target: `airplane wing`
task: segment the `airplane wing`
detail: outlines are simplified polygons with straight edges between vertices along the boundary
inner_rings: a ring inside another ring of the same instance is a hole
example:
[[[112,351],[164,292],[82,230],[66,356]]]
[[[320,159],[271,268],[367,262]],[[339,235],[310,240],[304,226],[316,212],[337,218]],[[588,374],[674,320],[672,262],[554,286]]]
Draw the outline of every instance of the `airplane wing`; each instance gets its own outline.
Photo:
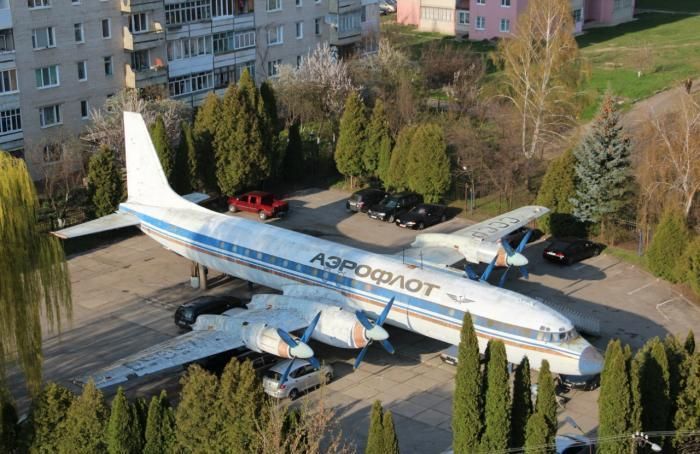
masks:
[[[467,227],[449,234],[473,239],[479,241],[485,241],[494,242],[508,234],[549,212],[548,208],[541,206],[525,206],[482,222]]]
[[[123,228],[140,224],[139,218],[131,214],[122,212],[117,212],[71,227],[57,231],[52,232],[52,234],[62,239],[66,239]]]

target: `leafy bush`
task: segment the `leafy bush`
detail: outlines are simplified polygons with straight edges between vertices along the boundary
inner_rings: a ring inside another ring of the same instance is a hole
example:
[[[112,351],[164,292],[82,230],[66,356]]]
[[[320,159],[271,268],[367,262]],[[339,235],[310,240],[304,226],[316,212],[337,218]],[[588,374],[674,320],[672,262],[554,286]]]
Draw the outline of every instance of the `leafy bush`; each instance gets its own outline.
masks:
[[[681,213],[673,210],[668,210],[662,217],[659,223],[647,253],[647,261],[651,272],[657,276],[673,282],[678,282],[683,280],[684,276],[678,276],[678,264],[688,246],[689,239],[689,235],[685,221]]]

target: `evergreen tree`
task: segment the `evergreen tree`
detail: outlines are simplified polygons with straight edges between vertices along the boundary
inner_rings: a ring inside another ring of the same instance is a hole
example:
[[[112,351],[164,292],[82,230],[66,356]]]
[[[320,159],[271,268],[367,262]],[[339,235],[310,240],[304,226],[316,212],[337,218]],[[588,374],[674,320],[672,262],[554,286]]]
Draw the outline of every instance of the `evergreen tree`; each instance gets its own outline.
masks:
[[[142,453],[145,448],[145,431],[147,420],[149,404],[145,397],[139,397],[134,399],[131,405],[132,420],[134,425],[133,432],[135,435],[134,445],[133,445],[137,452]]]
[[[683,256],[677,266],[675,276],[678,280],[687,282],[696,295],[700,295],[700,237],[695,237],[686,247]]]
[[[139,440],[141,436],[139,432],[139,425],[133,407],[128,401],[121,387],[119,388],[116,395],[112,402],[111,411],[106,431],[106,436],[107,452],[110,454],[137,454],[141,452]]]
[[[7,389],[1,381],[0,384],[0,452],[7,453],[12,453],[19,443],[19,428],[17,424],[17,414],[12,397]]]
[[[269,81],[265,81],[260,86],[259,92],[260,100],[261,114],[263,118],[265,144],[271,165],[271,176],[275,177],[279,175],[283,161],[283,154],[285,147],[279,141],[279,134],[282,128],[278,113],[277,102],[273,86]]]
[[[483,428],[482,416],[483,412],[483,402],[481,382],[479,347],[470,312],[465,312],[461,330],[453,402],[452,428],[453,438],[453,449],[456,454],[468,454],[477,450]]]
[[[700,354],[695,353],[690,360],[686,382],[678,397],[677,404],[677,410],[674,420],[674,428],[676,434],[673,440],[673,445],[679,454],[692,454],[697,453],[700,448],[700,435],[689,435],[688,432],[692,431],[696,432],[700,426]]]
[[[104,402],[102,394],[95,386],[91,379],[84,387],[81,395],[74,400],[68,410],[64,421],[58,428],[62,433],[58,448],[59,454],[90,454],[106,452],[105,435],[105,426],[108,415],[108,410]]]
[[[288,181],[293,182],[302,180],[305,175],[305,161],[303,149],[303,142],[300,133],[300,123],[296,121],[289,126],[288,130],[286,147],[284,155],[284,162],[283,166],[285,179]]]
[[[686,224],[684,219],[680,212],[673,210],[668,210],[662,216],[654,234],[646,255],[649,268],[652,273],[658,276],[673,282],[678,282],[678,268],[679,258],[683,256],[683,253],[689,242],[689,236]]]
[[[31,437],[30,452],[34,454],[52,454],[57,452],[61,434],[59,430],[59,425],[66,419],[67,413],[75,397],[68,389],[54,383],[48,383],[33,402],[30,414],[30,426],[33,432]]]
[[[391,153],[391,157],[389,167],[387,173],[386,178],[383,182],[386,188],[398,191],[404,190],[408,188],[407,168],[412,140],[417,128],[414,124],[402,128],[398,135],[396,143]]]
[[[162,390],[159,396],[154,396],[151,400],[149,407],[145,433],[145,441],[144,454],[166,454],[170,452],[174,437],[174,415],[167,399],[166,391]]]
[[[177,174],[179,175],[178,190],[179,194],[187,194],[195,190],[201,191],[205,189],[201,175],[200,157],[195,143],[191,125],[187,122],[183,121],[180,126],[181,130],[179,149],[177,154],[179,162],[178,163]]]
[[[261,418],[264,400],[262,389],[250,361],[246,361],[242,364],[234,358],[227,365],[221,377],[218,398],[219,417],[223,424],[220,445],[229,447],[233,452],[249,452],[253,451],[252,445],[256,428],[256,424]]]
[[[88,192],[95,218],[116,212],[124,192],[122,174],[117,164],[114,153],[107,146],[102,146],[98,152],[91,156],[88,166]]]
[[[487,452],[495,451],[499,452],[508,448],[510,437],[510,396],[509,377],[504,342],[491,340],[489,348],[490,352],[487,368],[487,386],[484,401],[484,431],[481,442],[481,450]]]
[[[570,200],[576,196],[575,173],[575,166],[576,160],[572,150],[568,150],[563,154],[551,161],[543,178],[535,204],[548,207],[551,211],[538,219],[538,227],[545,233],[550,233],[556,236],[581,235],[585,233],[584,226],[572,214],[573,206]]]
[[[630,174],[630,140],[623,134],[619,116],[611,93],[607,93],[601,107],[601,111],[589,131],[575,151],[576,196],[571,199],[574,215],[583,222],[600,223],[621,210],[628,202],[631,181]]]
[[[351,188],[355,186],[354,178],[363,175],[363,154],[366,144],[366,114],[364,104],[358,94],[353,92],[346,98],[344,110],[340,121],[339,130],[339,136],[335,152],[335,160],[338,171],[346,177],[350,177]]]
[[[634,405],[633,421],[634,425],[633,429],[647,432],[652,431],[667,430],[670,407],[670,374],[668,360],[663,343],[657,338],[652,338],[637,353],[632,363],[632,393]],[[659,445],[664,443],[660,440]]]
[[[554,453],[555,450],[550,446],[552,441],[548,436],[549,432],[549,428],[544,415],[538,412],[535,412],[529,417],[525,431],[526,435],[524,447],[527,454],[549,454]]]
[[[514,376],[513,389],[513,397],[511,411],[511,438],[510,445],[512,448],[521,447],[525,444],[526,429],[527,423],[532,413],[532,403],[529,360],[524,356],[521,362],[516,368]]]
[[[375,400],[372,406],[370,418],[370,424],[365,454],[385,454],[385,443],[383,423],[383,408],[380,400]]]
[[[216,411],[217,405],[218,381],[215,376],[207,372],[197,365],[189,366],[188,371],[181,381],[182,388],[180,395],[180,401],[175,412],[175,425],[176,429],[175,440],[177,450],[185,452],[216,452],[220,446],[218,442],[220,434],[222,430],[221,421]]]
[[[166,128],[162,116],[158,116],[150,129],[151,139],[158,156],[165,175],[168,180],[171,187],[175,187],[173,170],[176,164],[175,150],[173,150],[169,142],[169,138],[167,135]]]
[[[203,103],[197,111],[194,124],[192,131],[200,166],[199,171],[205,188],[210,191],[217,189],[216,168],[216,159],[214,149],[214,143],[217,127],[217,123],[221,113],[221,102],[214,92],[209,92]]]
[[[555,385],[553,377],[551,373],[549,364],[547,360],[543,360],[538,375],[538,380],[537,397],[535,407],[535,411],[541,413],[544,417],[550,430],[549,436],[553,441],[558,427],[556,411],[557,410],[556,393]]]
[[[409,150],[407,168],[408,185],[410,189],[423,195],[426,201],[430,203],[438,202],[443,194],[449,189],[451,180],[450,165],[443,129],[437,124],[426,124],[418,127],[412,138]]]
[[[387,118],[383,103],[381,99],[377,99],[375,103],[367,129],[367,139],[363,155],[363,166],[366,172],[370,175],[378,177],[382,177],[388,167],[391,150],[391,136]],[[380,164],[385,165],[384,169],[380,169]]]
[[[690,330],[685,340],[684,345],[685,350],[688,355],[691,355],[695,353],[695,346],[694,331]]]
[[[676,402],[681,389],[682,383],[685,381],[688,355],[676,336],[668,334],[664,340],[663,344],[668,362],[669,376],[669,410],[667,423],[667,427],[672,427],[676,410]]]
[[[384,448],[383,453],[388,454],[398,454],[400,453],[398,440],[392,414],[390,410],[384,411],[382,423],[383,429],[383,442]]]
[[[598,402],[599,410],[599,423],[598,434],[599,438],[607,439],[625,433],[630,433],[632,428],[630,421],[632,415],[630,386],[627,359],[619,340],[611,340],[607,346],[604,365],[601,375],[601,384]],[[628,454],[630,450],[630,441],[626,439],[615,440],[611,438],[608,442],[599,444],[597,450],[602,454]]]

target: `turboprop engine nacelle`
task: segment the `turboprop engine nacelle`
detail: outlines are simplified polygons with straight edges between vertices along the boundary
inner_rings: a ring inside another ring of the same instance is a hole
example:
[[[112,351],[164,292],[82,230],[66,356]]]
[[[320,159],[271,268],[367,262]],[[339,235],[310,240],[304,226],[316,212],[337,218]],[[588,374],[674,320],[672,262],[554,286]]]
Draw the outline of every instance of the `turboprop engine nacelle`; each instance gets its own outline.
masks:
[[[264,324],[253,324],[242,327],[242,339],[246,346],[252,350],[259,352],[266,352],[284,358],[294,358],[307,359],[314,356],[313,351],[308,345],[300,340],[296,340],[298,345],[292,347],[282,339],[278,333],[277,328],[271,327]]]
[[[312,335],[314,339],[334,347],[355,349],[362,348],[367,345],[370,340],[379,341],[388,339],[388,333],[380,326],[374,326],[371,330],[367,330],[359,321],[355,313],[344,310],[339,307],[329,307],[322,310],[319,321]]]
[[[527,265],[528,261],[526,257],[520,253],[516,252],[509,256],[503,246],[498,242],[483,241],[467,237],[463,237],[455,235],[436,233],[420,234],[411,246],[415,248],[428,247],[439,247],[455,249],[461,253],[469,263],[490,263],[496,257],[495,265],[500,267],[511,266],[522,266]]]

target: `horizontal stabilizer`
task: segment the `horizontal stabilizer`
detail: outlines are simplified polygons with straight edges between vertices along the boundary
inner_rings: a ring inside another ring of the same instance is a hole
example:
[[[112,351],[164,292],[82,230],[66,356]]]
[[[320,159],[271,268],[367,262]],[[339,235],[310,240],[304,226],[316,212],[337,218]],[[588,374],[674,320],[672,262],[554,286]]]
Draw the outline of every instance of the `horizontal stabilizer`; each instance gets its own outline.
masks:
[[[139,225],[140,221],[137,217],[128,213],[117,212],[100,218],[57,231],[51,233],[62,239],[68,239],[127,227]]]
[[[204,193],[198,192],[194,192],[183,196],[182,197],[190,202],[197,204],[199,204],[209,200],[210,196]]]

